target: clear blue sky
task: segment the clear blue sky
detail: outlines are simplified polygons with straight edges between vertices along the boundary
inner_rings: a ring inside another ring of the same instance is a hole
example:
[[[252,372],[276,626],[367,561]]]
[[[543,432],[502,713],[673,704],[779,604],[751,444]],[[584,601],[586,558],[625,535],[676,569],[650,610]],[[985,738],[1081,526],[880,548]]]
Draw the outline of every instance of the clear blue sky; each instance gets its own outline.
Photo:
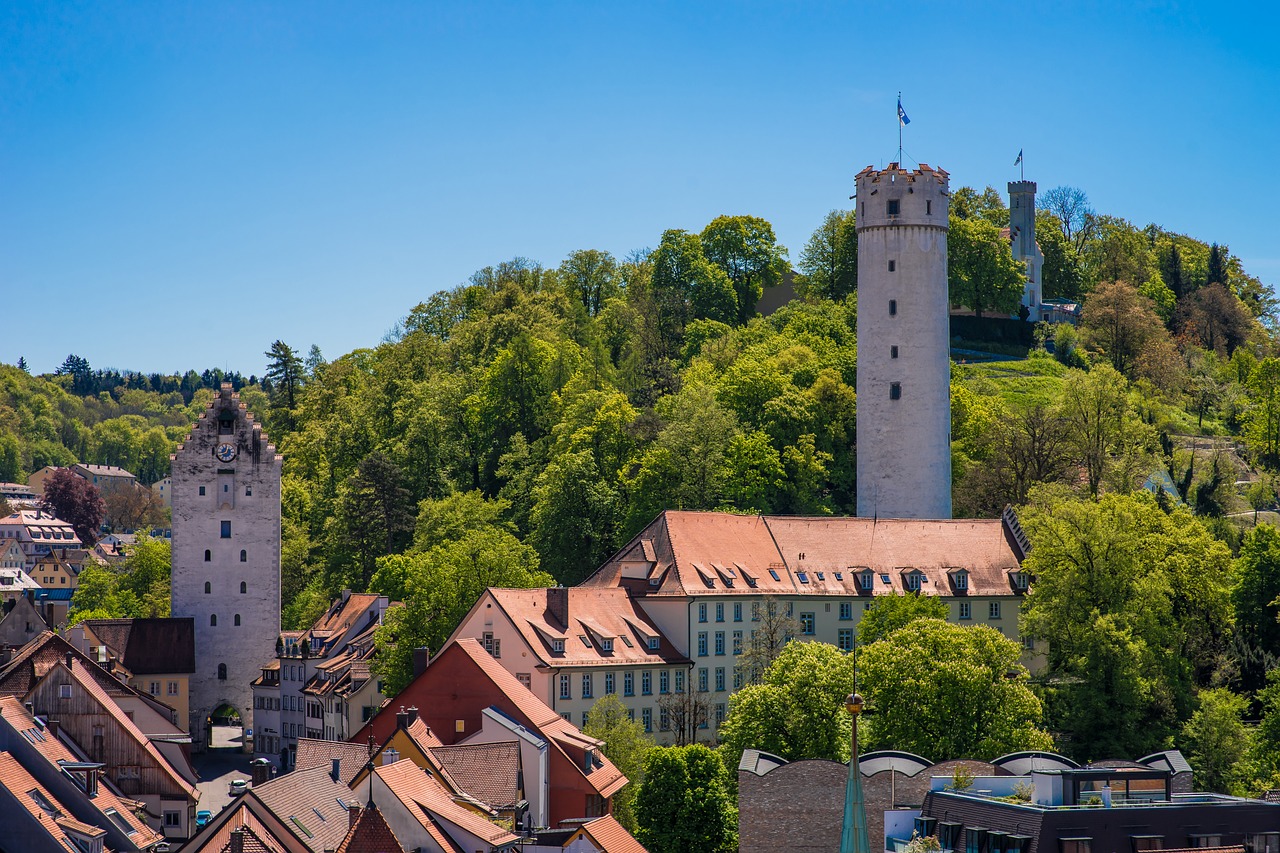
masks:
[[[909,113],[905,158],[947,168],[954,184],[1005,186],[1020,148],[1041,191],[1063,183],[1082,187],[1098,211],[1224,243],[1265,283],[1280,284],[1275,162],[1280,151],[1280,55],[1275,7],[1200,3],[442,3],[48,3],[0,4],[0,362],[25,356],[35,372],[51,371],[72,351],[99,367],[170,371],[219,366],[260,375],[267,347],[277,337],[304,351],[314,342],[330,358],[376,342],[417,303],[488,265],[519,255],[552,266],[577,247],[626,252],[655,244],[665,228],[699,229],[716,215],[747,213],[769,219],[794,259],[827,210],[847,205],[856,170],[895,158],[897,91]]]

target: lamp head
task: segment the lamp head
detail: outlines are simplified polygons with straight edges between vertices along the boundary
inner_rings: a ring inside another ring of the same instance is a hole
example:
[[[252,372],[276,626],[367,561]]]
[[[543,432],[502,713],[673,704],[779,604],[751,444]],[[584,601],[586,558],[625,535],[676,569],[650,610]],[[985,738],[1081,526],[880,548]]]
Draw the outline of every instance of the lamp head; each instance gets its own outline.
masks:
[[[855,716],[859,714],[863,711],[865,703],[863,697],[857,693],[852,693],[847,696],[845,702],[845,707],[849,714]]]

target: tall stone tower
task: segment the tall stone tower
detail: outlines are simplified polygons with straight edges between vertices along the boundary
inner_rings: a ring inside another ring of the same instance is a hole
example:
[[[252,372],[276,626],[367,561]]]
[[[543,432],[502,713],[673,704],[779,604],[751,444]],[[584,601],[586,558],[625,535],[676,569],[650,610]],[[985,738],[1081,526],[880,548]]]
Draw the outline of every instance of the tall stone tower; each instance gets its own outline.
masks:
[[[950,519],[951,515],[949,310],[947,264],[949,195],[948,172],[922,164],[913,172],[892,163],[882,171],[869,166],[856,176],[858,259],[857,326],[857,514],[862,517]]]
[[[1044,258],[1035,238],[1035,197],[1037,186],[1033,181],[1020,180],[1008,183],[1010,216],[1010,238],[1013,257],[1024,265],[1026,270],[1026,280],[1021,304],[1028,309],[1028,320],[1034,322],[1043,319],[1041,274]]]
[[[195,618],[196,671],[190,682],[190,731],[197,750],[206,746],[208,716],[223,703],[236,707],[248,729],[253,717],[251,682],[260,675],[260,665],[273,658],[280,629],[281,457],[229,384],[223,384],[219,393],[191,430],[189,437],[172,458],[172,615]]]

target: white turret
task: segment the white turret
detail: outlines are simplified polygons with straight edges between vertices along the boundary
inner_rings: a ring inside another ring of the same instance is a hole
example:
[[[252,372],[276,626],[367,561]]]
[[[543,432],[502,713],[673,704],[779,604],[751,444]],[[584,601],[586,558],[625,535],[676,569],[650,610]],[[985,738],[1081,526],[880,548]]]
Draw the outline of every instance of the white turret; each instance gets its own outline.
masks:
[[[948,172],[922,164],[913,172],[892,163],[884,171],[868,167],[857,175],[858,294],[857,335],[857,514],[862,517],[950,519],[951,515],[949,311],[947,266]]]

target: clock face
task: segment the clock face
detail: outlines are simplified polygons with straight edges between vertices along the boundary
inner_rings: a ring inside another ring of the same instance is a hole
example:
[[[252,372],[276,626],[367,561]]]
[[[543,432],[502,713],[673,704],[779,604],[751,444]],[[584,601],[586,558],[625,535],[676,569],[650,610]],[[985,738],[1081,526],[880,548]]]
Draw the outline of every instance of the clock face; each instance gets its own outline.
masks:
[[[236,457],[236,449],[234,445],[230,443],[220,443],[215,450],[215,456],[220,460],[224,462],[230,462]]]

